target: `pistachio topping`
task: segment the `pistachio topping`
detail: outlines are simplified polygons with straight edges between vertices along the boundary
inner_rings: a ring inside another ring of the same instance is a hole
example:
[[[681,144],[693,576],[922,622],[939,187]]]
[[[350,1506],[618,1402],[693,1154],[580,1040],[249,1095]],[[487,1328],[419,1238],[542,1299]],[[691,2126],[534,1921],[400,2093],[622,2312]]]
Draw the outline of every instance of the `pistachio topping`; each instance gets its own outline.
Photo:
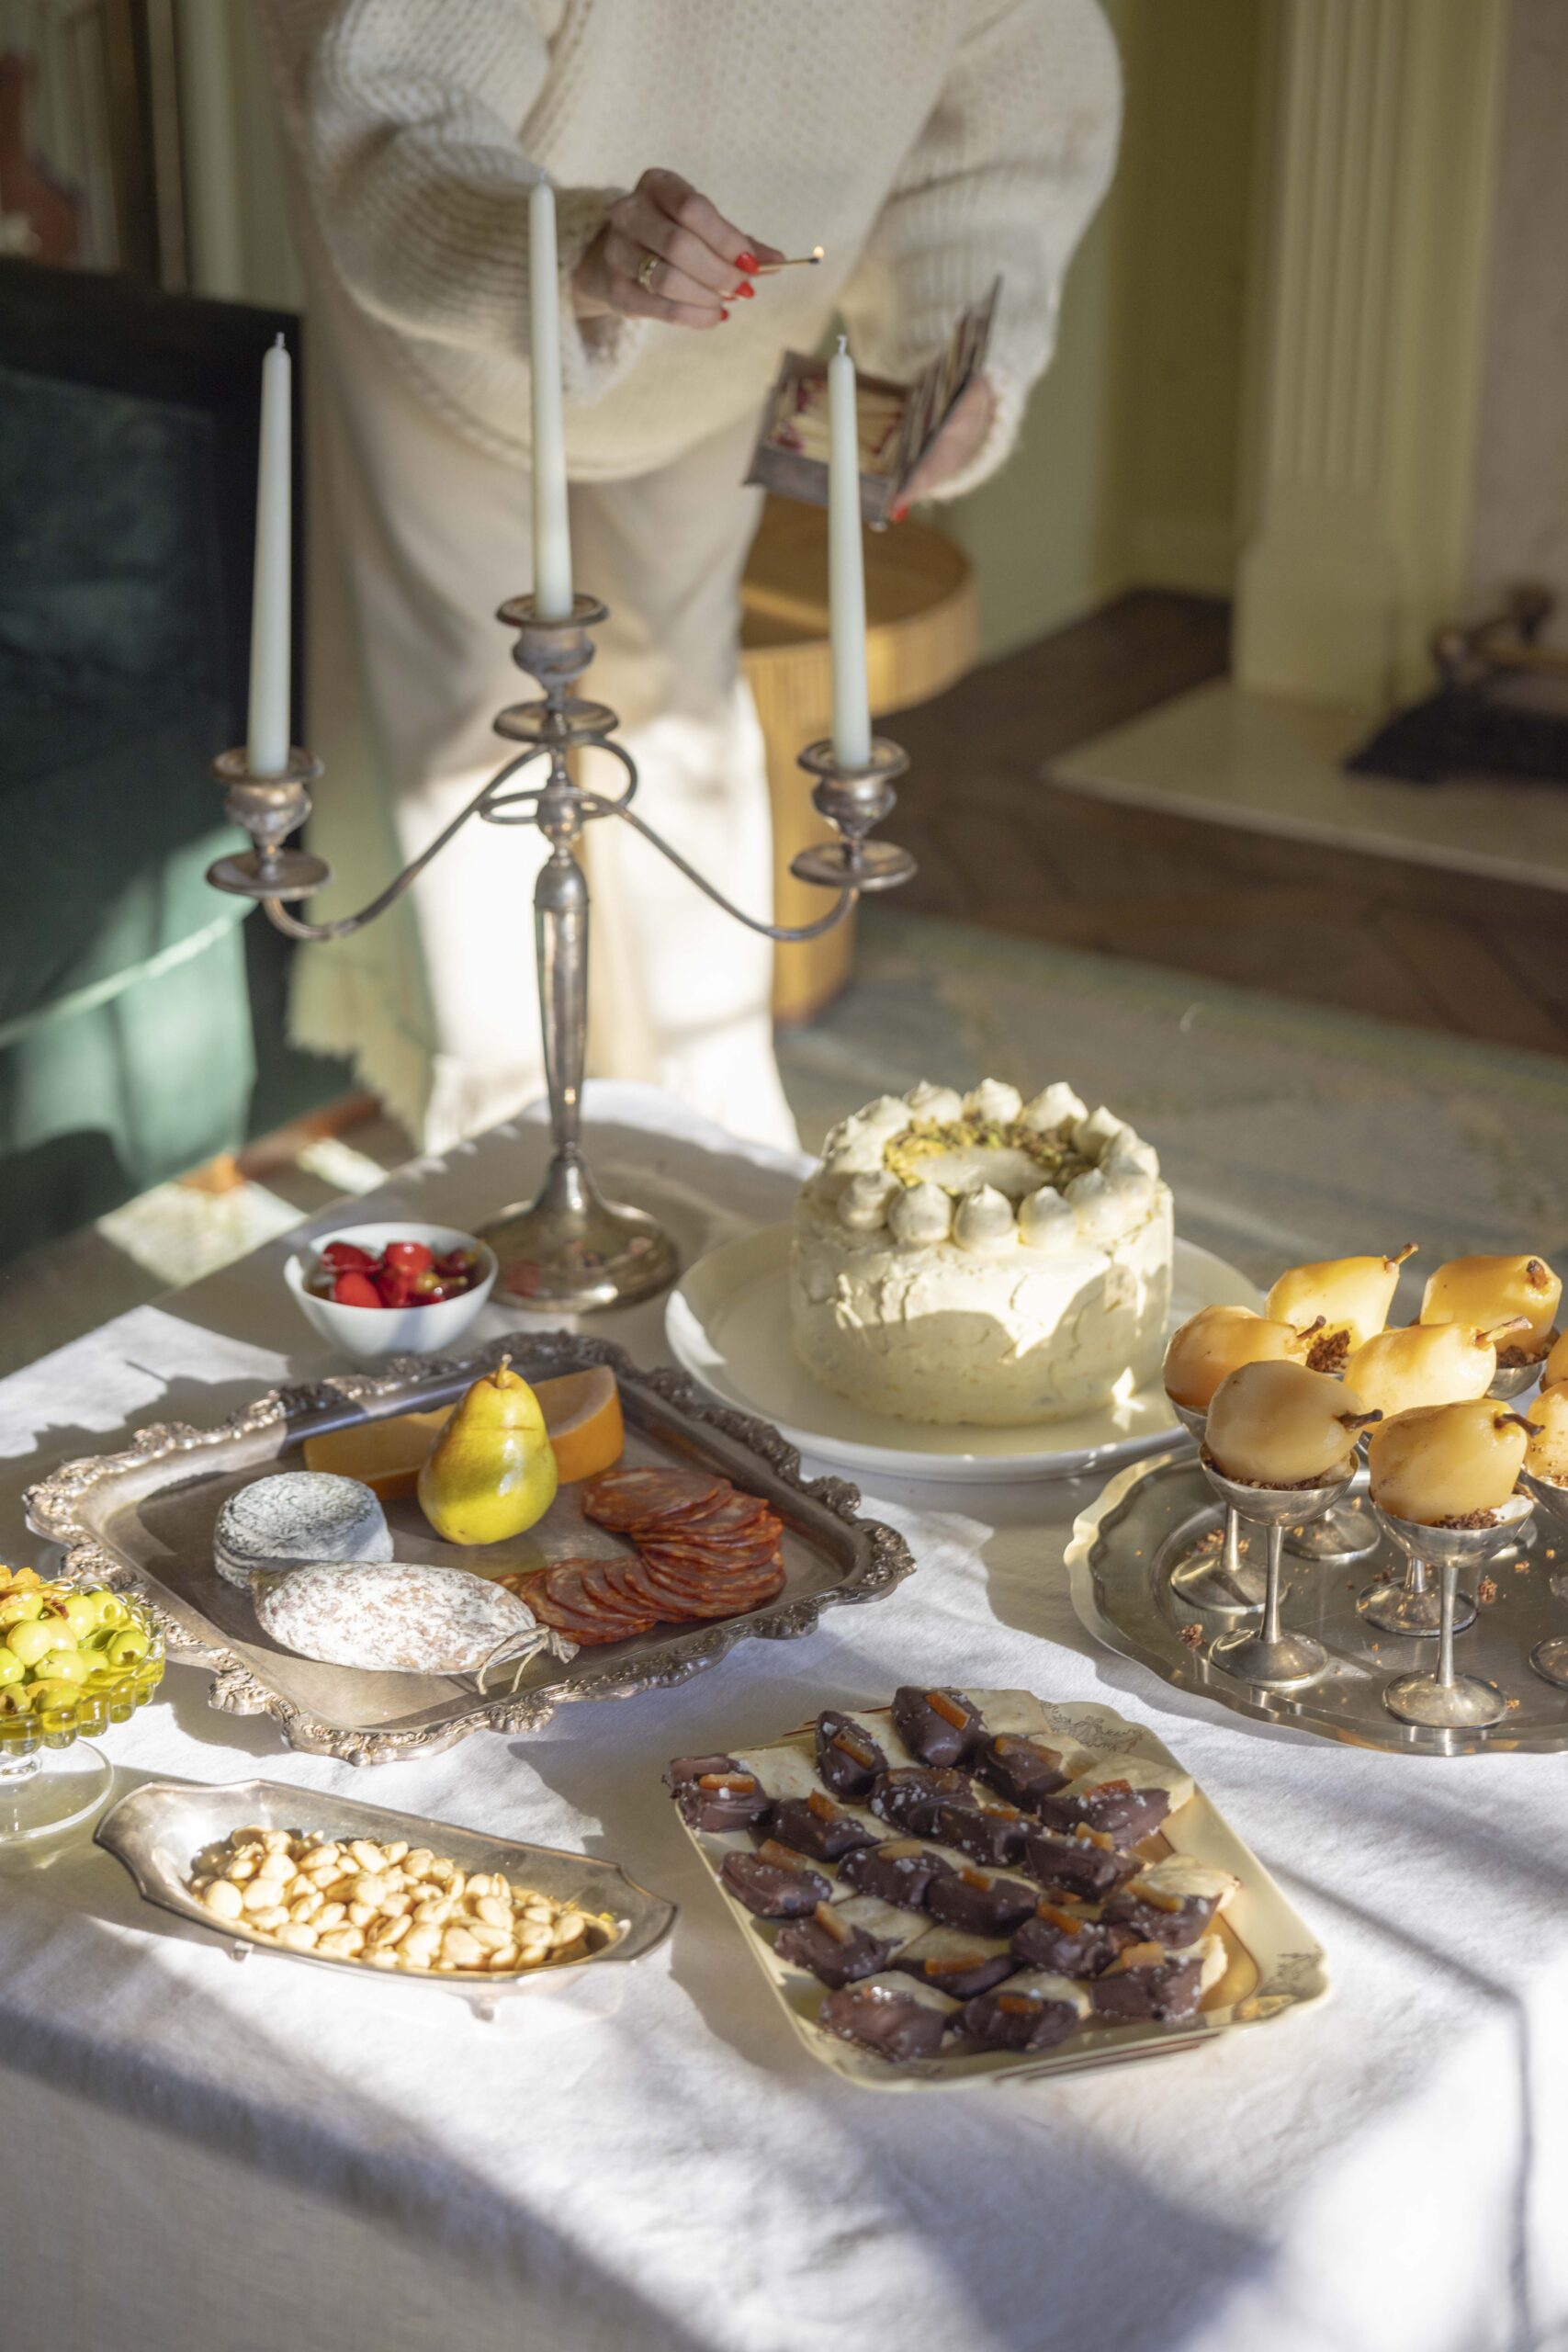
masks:
[[[1059,1189],[1094,1165],[1062,1132],[1040,1132],[1017,1121],[1000,1122],[967,1117],[933,1125],[917,1125],[890,1138],[883,1148],[883,1165],[906,1186],[928,1180],[930,1163],[955,1153],[993,1150],[1021,1154],[1039,1167],[1042,1181]],[[944,1188],[955,1193],[966,1188],[951,1184]]]

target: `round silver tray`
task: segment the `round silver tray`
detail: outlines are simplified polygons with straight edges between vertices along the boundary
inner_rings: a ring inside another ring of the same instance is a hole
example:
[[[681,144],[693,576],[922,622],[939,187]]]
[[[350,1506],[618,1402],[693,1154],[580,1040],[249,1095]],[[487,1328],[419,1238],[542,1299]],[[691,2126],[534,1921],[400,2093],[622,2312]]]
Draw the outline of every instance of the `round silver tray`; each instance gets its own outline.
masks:
[[[1549,1634],[1568,1634],[1568,1541],[1540,1514],[1530,1547],[1502,1555],[1483,1575],[1474,1626],[1455,1637],[1455,1667],[1495,1684],[1510,1702],[1506,1719],[1490,1730],[1442,1731],[1400,1723],[1382,1705],[1383,1686],[1399,1675],[1435,1667],[1437,1642],[1381,1635],[1357,1613],[1357,1598],[1375,1577],[1401,1577],[1405,1563],[1389,1537],[1360,1559],[1329,1567],[1286,1557],[1285,1624],[1313,1634],[1330,1652],[1329,1670],[1317,1684],[1288,1694],[1248,1688],[1209,1661],[1209,1644],[1236,1622],[1195,1607],[1169,1590],[1169,1567],[1199,1537],[1220,1527],[1222,1511],[1190,1447],[1185,1447],[1119,1473],[1076,1523],[1066,1555],[1075,1608],[1088,1629],[1107,1646],[1146,1666],[1174,1687],[1203,1696],[1243,1715],[1295,1726],[1347,1744],[1427,1755],[1568,1748],[1568,1692],[1544,1680],[1528,1663],[1530,1647]],[[1365,1498],[1368,1475],[1362,1467],[1349,1495]]]

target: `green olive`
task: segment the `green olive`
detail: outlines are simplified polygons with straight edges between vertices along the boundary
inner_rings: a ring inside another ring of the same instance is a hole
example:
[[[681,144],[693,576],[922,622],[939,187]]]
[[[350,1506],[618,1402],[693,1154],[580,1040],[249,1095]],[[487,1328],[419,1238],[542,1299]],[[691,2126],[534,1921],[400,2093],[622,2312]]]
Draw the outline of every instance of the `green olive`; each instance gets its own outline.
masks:
[[[7,1647],[0,1647],[0,1688],[19,1683],[28,1672],[22,1660]]]
[[[140,1626],[130,1624],[117,1631],[105,1654],[111,1665],[123,1668],[147,1654],[149,1646],[148,1635]]]
[[[93,1630],[100,1623],[98,1607],[94,1596],[82,1592],[73,1592],[67,1596],[63,1605],[63,1617],[76,1639]]]
[[[76,1709],[81,1694],[80,1685],[74,1680],[63,1679],[42,1679],[28,1686],[33,1714],[45,1717],[60,1712],[72,1713]]]
[[[37,1662],[35,1672],[38,1681],[59,1680],[77,1686],[85,1681],[91,1668],[90,1659],[73,1646],[62,1645],[51,1649]]]
[[[26,1715],[32,1710],[33,1686],[15,1684],[0,1688],[0,1721],[12,1717]]]
[[[0,1596],[0,1630],[20,1623],[39,1619],[43,1615],[44,1597],[40,1590],[23,1589]]]
[[[59,1634],[53,1623],[39,1617],[11,1625],[5,1637],[6,1646],[28,1668],[32,1668],[51,1650],[59,1646]]]

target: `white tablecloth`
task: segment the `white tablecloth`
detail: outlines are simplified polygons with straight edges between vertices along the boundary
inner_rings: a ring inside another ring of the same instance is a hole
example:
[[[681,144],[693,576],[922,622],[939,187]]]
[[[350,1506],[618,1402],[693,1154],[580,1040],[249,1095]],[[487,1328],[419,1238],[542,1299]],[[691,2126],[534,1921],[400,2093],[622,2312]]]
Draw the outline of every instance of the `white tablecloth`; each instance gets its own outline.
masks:
[[[122,1778],[273,1776],[619,1859],[682,1907],[668,1946],[607,1982],[517,2000],[486,2027],[457,2002],[392,1984],[343,1984],[258,1956],[238,1967],[212,1939],[147,1913],[115,1862],[87,1848],[44,1872],[0,1879],[0,2150],[5,2154],[0,2345],[156,2352],[516,2346],[797,2352],[808,2345],[1012,2352],[1097,2346],[1121,2352],[1456,2352],[1556,2342],[1568,2322],[1567,1762],[1524,1756],[1438,1761],[1364,1754],[1240,1722],[1092,1647],[1070,1610],[1061,1552],[1086,1487],[882,1490],[868,1504],[908,1533],[919,1571],[883,1603],[831,1612],[798,1644],[749,1643],[680,1690],[563,1712],[535,1738],[477,1737],[432,1760],[365,1773],[284,1750],[268,1724],[213,1713],[195,1670],[171,1669],[159,1704],[111,1736]],[[1201,2052],[1050,2085],[898,2098],[842,2087],[797,2044],[695,1862],[658,1777],[668,1756],[765,1738],[820,1703],[875,1697],[914,1676],[1107,1701],[1156,1725],[1278,1877],[1327,1948],[1334,1993],[1321,2007]],[[126,1316],[0,1386],[0,1554],[33,1555],[17,1498],[45,1464],[170,1416],[209,1423],[265,1385],[330,1368],[280,1289],[281,1242],[191,1290]],[[610,1177],[671,1216],[687,1256],[787,1209],[795,1174],[635,1089],[598,1093],[596,1155]],[[400,1176],[358,1213],[479,1221],[538,1165],[540,1130],[525,1125]],[[659,1304],[595,1323],[647,1363],[663,1355]]]

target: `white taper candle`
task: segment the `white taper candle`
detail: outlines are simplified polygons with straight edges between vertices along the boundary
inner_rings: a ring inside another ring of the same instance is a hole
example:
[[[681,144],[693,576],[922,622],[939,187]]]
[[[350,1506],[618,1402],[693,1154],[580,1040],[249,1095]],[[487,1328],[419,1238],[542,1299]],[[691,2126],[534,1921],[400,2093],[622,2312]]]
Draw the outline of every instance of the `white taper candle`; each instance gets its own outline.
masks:
[[[840,768],[864,768],[870,758],[871,731],[866,666],[864,594],[855,369],[844,337],[840,338],[838,350],[828,364],[830,424],[829,525],[830,636],[833,697],[832,744],[834,757]]]
[[[554,189],[547,180],[536,183],[530,194],[530,300],[532,413],[532,508],[534,563],[533,591],[537,615],[546,619],[568,619],[574,609],[562,409],[558,273]]]
[[[291,453],[291,360],[280,333],[263,362],[249,692],[247,763],[253,775],[272,778],[287,772],[290,749]]]

